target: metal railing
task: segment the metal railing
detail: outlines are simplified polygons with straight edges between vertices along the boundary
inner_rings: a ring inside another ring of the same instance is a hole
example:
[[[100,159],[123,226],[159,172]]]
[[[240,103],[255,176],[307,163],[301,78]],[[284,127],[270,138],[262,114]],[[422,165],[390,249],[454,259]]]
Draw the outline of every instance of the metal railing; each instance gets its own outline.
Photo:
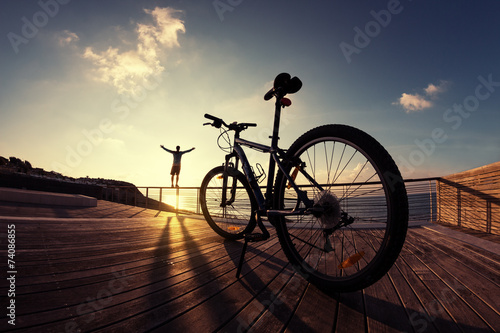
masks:
[[[139,187],[123,186],[108,186],[103,193],[103,199],[146,208],[181,212],[195,214],[201,214],[201,208],[199,202],[200,187],[165,187],[143,186]],[[410,222],[421,221],[437,221],[436,183],[441,178],[435,177],[433,178],[425,178],[405,180],[405,184],[408,195],[409,207],[409,218]]]
[[[408,194],[409,214],[409,221],[422,221],[433,222],[437,220],[437,181],[441,178],[437,177],[431,178],[410,179],[405,180],[405,186]]]
[[[183,211],[201,215],[201,210],[198,199],[200,187],[168,187],[146,186],[108,186],[103,190],[102,199],[134,206],[138,206],[150,209],[155,209],[173,211]]]

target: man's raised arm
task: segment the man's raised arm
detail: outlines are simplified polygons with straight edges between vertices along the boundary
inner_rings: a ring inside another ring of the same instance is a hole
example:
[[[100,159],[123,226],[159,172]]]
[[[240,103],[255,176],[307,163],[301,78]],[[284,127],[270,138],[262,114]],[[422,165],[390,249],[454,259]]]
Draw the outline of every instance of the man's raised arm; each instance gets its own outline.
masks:
[[[194,150],[196,148],[194,147],[190,149],[182,152],[183,153],[188,153]]]
[[[174,153],[174,151],[172,151],[166,148],[162,145],[160,145],[161,148],[170,153]]]

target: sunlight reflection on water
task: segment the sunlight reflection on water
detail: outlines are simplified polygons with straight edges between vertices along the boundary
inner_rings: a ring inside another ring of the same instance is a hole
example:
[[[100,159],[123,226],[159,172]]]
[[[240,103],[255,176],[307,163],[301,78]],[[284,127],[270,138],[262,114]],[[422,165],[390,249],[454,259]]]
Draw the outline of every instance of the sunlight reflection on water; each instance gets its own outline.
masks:
[[[193,212],[197,212],[198,200],[198,193],[196,189],[179,189],[177,197],[177,189],[164,189],[162,195],[162,202],[175,207],[180,210],[185,210]]]

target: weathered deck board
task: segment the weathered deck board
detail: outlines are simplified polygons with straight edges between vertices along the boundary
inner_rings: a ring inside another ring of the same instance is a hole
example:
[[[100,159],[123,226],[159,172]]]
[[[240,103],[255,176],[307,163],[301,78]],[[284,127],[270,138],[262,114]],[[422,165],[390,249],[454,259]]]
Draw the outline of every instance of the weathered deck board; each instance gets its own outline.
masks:
[[[432,294],[434,299],[430,302],[427,308],[428,313],[433,317],[437,317],[441,313],[446,313],[450,320],[457,324],[458,327],[467,331],[473,328],[487,328],[483,321],[477,315],[474,310],[470,308],[465,300],[456,293],[464,288],[463,284],[459,281],[452,281],[440,267],[438,263],[433,260],[440,260],[435,257],[430,250],[425,255],[425,260],[417,254],[416,259],[422,261],[427,270],[424,283],[428,289]],[[438,310],[434,309],[434,305]]]
[[[438,295],[437,299],[443,302],[457,323],[467,327],[498,328],[498,294],[490,294],[498,290],[499,285],[490,280],[487,276],[493,276],[490,269],[478,265],[473,262],[466,263],[466,256],[449,248],[445,251],[439,249],[442,240],[426,233],[421,236],[422,230],[416,230],[411,236],[409,245],[415,249],[424,249],[427,254],[418,259],[424,261],[429,270],[438,277],[439,285],[435,293]]]
[[[240,280],[235,278],[242,242],[229,242],[216,235],[202,219],[99,201],[98,207],[86,208],[37,207],[26,205],[0,205],[0,225],[4,238],[7,224],[14,223],[16,227],[16,327],[8,325],[5,314],[0,314],[0,329],[27,332],[88,332],[157,332],[237,332],[249,330],[260,332],[456,332],[500,332],[500,254],[456,239],[425,227],[410,229],[401,255],[389,273],[376,284],[361,291],[336,295],[326,295],[297,275],[288,262],[275,236],[266,242],[250,243]],[[7,285],[2,278],[0,294],[7,295]],[[5,259],[0,266],[7,272]],[[477,238],[486,245],[493,243]]]

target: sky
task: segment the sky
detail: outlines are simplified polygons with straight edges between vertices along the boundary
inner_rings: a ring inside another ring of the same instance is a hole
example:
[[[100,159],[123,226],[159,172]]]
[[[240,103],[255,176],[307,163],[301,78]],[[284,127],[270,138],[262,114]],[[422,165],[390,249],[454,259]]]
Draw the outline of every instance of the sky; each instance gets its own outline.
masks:
[[[17,1],[0,1],[0,156],[15,156],[45,170],[54,170],[68,176],[116,179],[131,182],[138,186],[170,186],[171,155],[161,149],[160,144],[174,150],[178,144],[182,150],[197,148],[182,158],[180,186],[199,186],[207,170],[223,163],[224,153],[217,146],[218,129],[203,125],[206,112],[228,121],[255,122],[259,126],[244,132],[243,138],[269,144],[274,108],[273,103],[264,101],[263,96],[278,73],[286,72],[303,80],[303,89],[290,97],[293,105],[283,111],[279,146],[286,149],[303,133],[314,127],[329,123],[348,124],[369,133],[389,151],[406,179],[443,176],[500,161],[499,111],[500,107],[500,2],[496,0],[470,1],[461,0],[317,1],[260,1],[238,0],[192,1],[127,1],[62,0]],[[249,160],[266,165],[268,157],[248,150]]]

